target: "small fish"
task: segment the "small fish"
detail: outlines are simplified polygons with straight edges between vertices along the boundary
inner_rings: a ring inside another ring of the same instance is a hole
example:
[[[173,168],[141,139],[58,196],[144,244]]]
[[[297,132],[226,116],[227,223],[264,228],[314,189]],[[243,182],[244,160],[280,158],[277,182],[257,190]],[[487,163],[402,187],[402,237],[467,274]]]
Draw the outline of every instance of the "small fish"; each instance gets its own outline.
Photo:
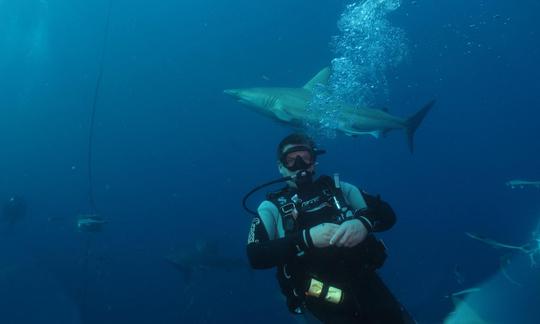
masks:
[[[540,181],[536,181],[518,180],[509,180],[511,181],[507,181],[506,184],[508,186],[512,189],[518,188],[523,189],[526,187],[532,187],[539,188],[540,190]]]

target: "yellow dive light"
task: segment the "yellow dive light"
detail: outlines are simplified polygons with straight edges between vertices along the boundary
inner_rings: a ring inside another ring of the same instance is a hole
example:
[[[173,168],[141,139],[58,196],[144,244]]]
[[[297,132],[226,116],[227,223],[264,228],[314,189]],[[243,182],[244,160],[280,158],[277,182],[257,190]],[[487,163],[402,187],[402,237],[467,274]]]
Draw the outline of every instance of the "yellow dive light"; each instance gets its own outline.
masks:
[[[323,283],[317,280],[312,278],[310,282],[310,285],[308,290],[306,293],[306,295],[314,297],[319,298],[322,292],[324,285]]]
[[[328,302],[335,304],[340,304],[343,300],[343,293],[341,289],[332,286],[328,286],[328,288],[325,294],[323,294],[326,285],[322,282],[313,278],[311,278],[308,290],[307,290],[305,295],[317,298],[324,298]]]
[[[343,293],[341,289],[334,287],[330,286],[327,293],[325,297],[325,300],[331,303],[338,304],[342,302],[343,298]]]

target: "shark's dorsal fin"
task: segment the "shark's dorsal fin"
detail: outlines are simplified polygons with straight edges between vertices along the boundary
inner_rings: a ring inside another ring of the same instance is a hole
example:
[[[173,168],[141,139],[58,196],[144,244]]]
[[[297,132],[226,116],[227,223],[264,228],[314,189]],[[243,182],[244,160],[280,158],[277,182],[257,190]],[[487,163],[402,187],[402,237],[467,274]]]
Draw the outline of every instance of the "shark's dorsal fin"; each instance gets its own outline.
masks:
[[[309,91],[313,91],[315,87],[319,84],[325,86],[328,82],[331,72],[330,67],[326,67],[323,69],[309,81],[303,86],[303,88]]]

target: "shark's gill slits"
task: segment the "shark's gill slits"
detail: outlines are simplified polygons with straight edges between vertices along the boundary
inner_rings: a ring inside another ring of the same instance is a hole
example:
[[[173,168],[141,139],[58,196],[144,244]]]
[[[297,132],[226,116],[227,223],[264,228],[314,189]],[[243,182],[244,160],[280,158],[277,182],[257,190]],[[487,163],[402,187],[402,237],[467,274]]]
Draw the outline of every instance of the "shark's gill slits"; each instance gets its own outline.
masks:
[[[273,108],[277,101],[277,97],[273,96],[269,96],[265,98],[263,105],[266,108]]]

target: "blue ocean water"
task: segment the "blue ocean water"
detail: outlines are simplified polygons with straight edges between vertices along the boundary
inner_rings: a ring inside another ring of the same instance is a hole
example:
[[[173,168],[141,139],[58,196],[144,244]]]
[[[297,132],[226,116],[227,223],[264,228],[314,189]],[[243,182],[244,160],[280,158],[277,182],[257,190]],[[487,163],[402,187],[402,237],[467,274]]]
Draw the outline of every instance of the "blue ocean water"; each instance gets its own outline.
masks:
[[[0,223],[0,323],[223,323],[227,322],[294,323],[283,302],[272,271],[200,271],[188,282],[162,258],[177,249],[195,249],[197,240],[218,241],[223,255],[244,258],[250,219],[239,204],[243,195],[255,185],[277,177],[275,146],[291,129],[254,113],[223,94],[223,89],[258,86],[301,86],[320,70],[345,54],[336,49],[336,36],[347,35],[337,23],[353,1],[170,1],[112,0],[102,81],[96,109],[92,166],[96,205],[101,215],[109,221],[101,233],[80,233],[75,226],[76,215],[89,212],[87,166],[89,124],[109,1],[0,0],[0,203],[15,195],[24,196],[28,206],[26,216],[13,224]],[[515,244],[526,244],[540,219],[540,192],[538,188],[510,189],[504,183],[512,179],[540,180],[540,96],[539,2],[535,1],[418,1],[404,1],[382,17],[402,32],[407,54],[395,64],[387,64],[375,73],[376,91],[369,103],[400,116],[409,116],[433,97],[438,102],[417,132],[415,154],[409,154],[404,135],[397,131],[377,140],[368,136],[353,138],[337,134],[316,137],[328,153],[318,161],[321,174],[339,172],[342,178],[391,202],[399,218],[394,229],[381,235],[389,248],[389,258],[381,274],[392,290],[420,323],[440,323],[454,308],[448,294],[488,283],[494,276],[500,276],[500,258],[505,252],[466,237],[465,232],[474,232]],[[526,282],[539,273],[528,266],[526,256],[516,253],[518,270],[511,276]],[[523,303],[538,304],[539,294],[499,288],[504,301],[516,300],[515,295],[528,296]],[[536,323],[538,314],[518,313],[521,323]],[[355,80],[365,80],[365,70],[359,70]],[[375,43],[389,34],[373,33]]]

